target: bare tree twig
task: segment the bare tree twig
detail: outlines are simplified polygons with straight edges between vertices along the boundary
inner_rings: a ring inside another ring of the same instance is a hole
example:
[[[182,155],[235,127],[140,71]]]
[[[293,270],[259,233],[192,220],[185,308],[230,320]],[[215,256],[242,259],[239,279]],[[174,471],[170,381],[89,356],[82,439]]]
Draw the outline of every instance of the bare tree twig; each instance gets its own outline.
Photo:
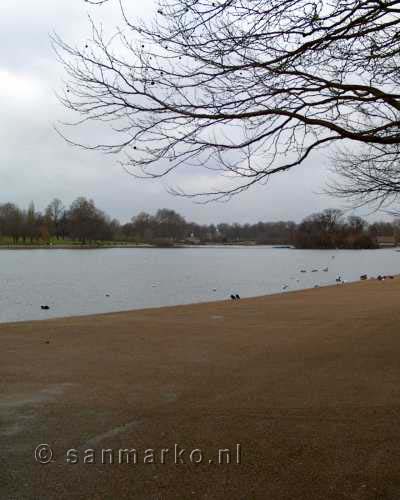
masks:
[[[60,101],[80,117],[74,124],[83,125],[92,121],[104,122],[112,127],[111,141],[105,144],[80,145],[84,148],[125,155],[122,164],[132,175],[149,178],[160,178],[180,169],[190,169],[194,176],[205,168],[214,176],[222,174],[226,187],[190,193],[177,188],[171,190],[176,194],[221,199],[241,192],[271,176],[302,164],[315,150],[333,143],[343,142],[349,149],[353,143],[362,153],[339,153],[336,164],[338,173],[344,176],[345,183],[331,186],[331,192],[363,202],[391,199],[400,189],[399,147],[400,143],[400,0],[165,0],[161,0],[151,23],[138,23],[129,19],[122,0],[118,0],[124,25],[109,40],[92,20],[92,38],[89,43],[72,46],[56,35],[52,37],[54,47],[69,80]],[[93,4],[102,4],[108,0],[86,0]]]

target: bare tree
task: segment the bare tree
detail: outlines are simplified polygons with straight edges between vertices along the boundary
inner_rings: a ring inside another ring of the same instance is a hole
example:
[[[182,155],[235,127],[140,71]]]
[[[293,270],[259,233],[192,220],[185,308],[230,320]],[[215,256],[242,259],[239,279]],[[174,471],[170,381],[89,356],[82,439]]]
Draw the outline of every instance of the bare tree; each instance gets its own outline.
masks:
[[[347,149],[337,153],[334,163],[333,172],[338,175],[331,181],[327,190],[328,193],[347,200],[354,206],[361,206],[369,203],[378,209],[386,207],[396,201],[400,194],[400,144],[382,145],[371,144],[356,153]],[[399,213],[391,210],[392,215]]]
[[[75,239],[79,240],[82,244],[86,244],[88,242],[92,242],[98,239],[103,239],[102,236],[103,230],[106,223],[106,217],[95,205],[93,200],[88,200],[83,197],[79,197],[71,203],[68,215],[70,235]]]
[[[6,203],[1,205],[0,206],[0,232],[2,236],[8,236],[12,237],[14,243],[18,243],[18,241],[22,234],[23,224],[23,215],[21,210],[17,206],[12,203]]]
[[[49,227],[50,233],[51,235],[55,235],[58,240],[61,235],[62,231],[61,224],[63,216],[65,212],[65,208],[61,200],[57,198],[54,198],[47,207],[45,214],[46,221]]]
[[[386,195],[398,190],[398,181],[386,188],[379,180],[392,177],[392,168],[399,176],[398,167],[400,93],[399,82],[400,0],[160,0],[153,22],[134,22],[127,13],[123,0],[119,0],[124,25],[110,38],[92,21],[92,40],[72,46],[55,35],[53,39],[56,51],[66,70],[68,81],[61,99],[65,106],[81,115],[77,123],[101,121],[111,125],[114,133],[110,142],[83,146],[109,153],[122,153],[122,162],[129,172],[140,177],[159,178],[181,168],[197,175],[204,167],[223,176],[224,185],[217,183],[204,191],[190,193],[175,189],[175,193],[189,196],[202,195],[215,198],[228,197],[266,180],[273,174],[286,171],[303,163],[314,151],[333,143],[361,149],[361,155],[345,156],[345,164],[339,159],[339,171],[358,181],[360,171],[367,181],[360,188],[361,195],[369,197],[371,190],[369,165],[378,172],[379,189]],[[374,152],[382,152],[383,157],[375,156]],[[105,1],[90,0],[99,5]]]

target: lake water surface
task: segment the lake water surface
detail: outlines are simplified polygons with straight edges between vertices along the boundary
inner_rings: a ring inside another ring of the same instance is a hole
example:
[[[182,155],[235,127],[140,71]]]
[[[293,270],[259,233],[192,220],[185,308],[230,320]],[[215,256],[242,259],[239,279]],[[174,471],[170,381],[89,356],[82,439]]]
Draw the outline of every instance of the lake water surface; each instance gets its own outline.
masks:
[[[362,273],[372,276],[400,273],[400,253],[392,249],[354,251],[346,250],[333,251],[281,249],[259,246],[255,247],[219,247],[167,249],[35,250],[0,250],[0,322],[16,321],[97,313],[228,299],[231,293],[237,293],[244,297],[278,293],[286,286],[288,291],[333,284],[339,274],[347,281],[357,281]],[[40,305],[50,305],[50,310],[42,311]]]

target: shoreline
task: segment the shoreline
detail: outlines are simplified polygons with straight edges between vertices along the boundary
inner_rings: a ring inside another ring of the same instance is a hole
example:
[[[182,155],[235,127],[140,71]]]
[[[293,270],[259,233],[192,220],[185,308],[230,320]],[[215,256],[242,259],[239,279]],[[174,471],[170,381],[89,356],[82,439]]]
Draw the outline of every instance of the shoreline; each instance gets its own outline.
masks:
[[[187,244],[179,244],[171,246],[167,246],[148,244],[126,244],[104,245],[25,245],[21,244],[15,245],[0,245],[0,251],[3,250],[97,250],[120,249],[163,249],[167,250],[184,249],[215,249],[232,248],[236,249],[241,248],[251,249],[266,248],[277,250],[321,251],[327,252],[346,251],[362,251],[391,250],[400,252],[400,247],[396,246],[390,247],[383,247],[359,249],[345,248],[337,248],[333,249],[325,248],[297,248],[293,246],[286,246],[262,244],[247,244],[235,243],[219,244],[205,244],[201,245]]]
[[[223,301],[56,319],[0,324],[0,432],[4,464],[0,472],[0,498],[9,498],[147,498],[203,498],[240,500],[244,498],[284,500],[337,499],[397,498],[400,481],[397,458],[400,454],[400,429],[398,425],[400,402],[400,312],[398,305],[400,278],[382,281],[370,280],[233,301]],[[221,465],[207,461],[199,465],[187,464],[189,452],[185,452],[185,465],[166,462],[143,463],[141,452],[146,449],[174,448],[174,443],[187,450],[200,448],[206,457],[215,457],[216,449],[234,449],[238,442],[242,448],[241,462]],[[122,449],[135,448],[139,453],[138,464],[100,463],[98,454],[94,464],[83,463],[82,450]],[[32,453],[40,442],[53,446],[53,461],[45,466],[36,462]],[[78,465],[67,464],[64,451],[74,448],[81,454]]]
[[[0,327],[7,325],[26,323],[33,323],[52,321],[65,320],[69,319],[100,318],[104,316],[138,313],[173,309],[180,308],[202,306],[209,306],[223,304],[239,303],[257,300],[296,294],[300,294],[304,292],[313,291],[317,292],[324,289],[347,287],[359,283],[363,283],[379,281],[376,277],[371,277],[364,281],[362,280],[349,281],[340,283],[314,286],[293,290],[279,291],[267,294],[257,295],[249,297],[241,297],[239,301],[234,301],[228,298],[217,300],[208,300],[200,302],[181,303],[177,304],[142,307],[135,309],[124,309],[113,311],[109,311],[97,313],[90,313],[76,314],[64,316],[51,316],[46,318],[30,319],[25,319],[14,321],[0,321]],[[392,281],[400,278],[400,274],[393,275]]]
[[[230,244],[206,244],[202,245],[186,244],[178,244],[171,246],[165,245],[167,246],[148,244],[127,244],[105,245],[36,245],[0,245],[0,250],[38,250],[36,249],[51,250],[65,249],[72,250],[89,250],[118,249],[166,249],[168,250],[194,248],[199,249],[203,249],[207,248],[211,249],[228,248],[269,248],[279,250],[285,249],[296,250],[295,247],[284,246],[245,244],[234,243]]]
[[[150,245],[143,244],[143,245],[83,245],[24,245],[0,245],[0,250],[89,250],[104,249],[127,248],[157,248]]]

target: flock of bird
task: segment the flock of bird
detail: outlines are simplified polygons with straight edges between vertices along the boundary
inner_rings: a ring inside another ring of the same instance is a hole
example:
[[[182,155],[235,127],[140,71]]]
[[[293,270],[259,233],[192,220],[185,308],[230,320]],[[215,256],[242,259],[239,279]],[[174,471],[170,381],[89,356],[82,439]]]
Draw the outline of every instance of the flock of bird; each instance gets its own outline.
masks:
[[[337,284],[342,284],[347,283],[339,274],[335,280]],[[231,300],[240,300],[240,295],[236,293],[234,295],[233,292],[230,296]],[[386,278],[394,278],[391,276],[378,276],[378,280],[382,280]],[[48,310],[51,308],[47,305],[41,305],[41,310]],[[288,289],[289,285],[286,284],[282,286],[282,290],[284,291]],[[367,275],[362,275],[359,279],[363,280],[367,279]],[[330,268],[326,267],[321,270],[324,272],[328,272]],[[307,273],[307,270],[301,268],[300,273]],[[319,269],[312,269],[311,272],[314,273],[319,272]],[[110,294],[106,294],[105,297],[110,297]],[[319,285],[315,285],[315,289],[319,287]],[[295,281],[300,282],[299,278]],[[336,258],[332,255],[332,259]],[[212,291],[216,291],[215,287]],[[152,285],[153,287],[158,285]]]
[[[346,282],[339,274],[335,280],[337,284],[345,284]],[[237,300],[241,297],[237,294],[231,294],[230,296],[231,300]],[[282,286],[282,290],[284,291],[289,289],[289,286],[290,285],[286,284]],[[316,268],[309,271],[312,273],[316,273],[320,271],[321,270]],[[322,272],[329,272],[329,267],[325,267],[321,269]],[[305,269],[301,269],[299,273],[304,273],[302,274],[309,272]],[[314,288],[319,288],[319,285],[315,285]],[[335,259],[335,255],[330,258]],[[299,281],[301,280],[297,279],[297,283],[301,282]]]

